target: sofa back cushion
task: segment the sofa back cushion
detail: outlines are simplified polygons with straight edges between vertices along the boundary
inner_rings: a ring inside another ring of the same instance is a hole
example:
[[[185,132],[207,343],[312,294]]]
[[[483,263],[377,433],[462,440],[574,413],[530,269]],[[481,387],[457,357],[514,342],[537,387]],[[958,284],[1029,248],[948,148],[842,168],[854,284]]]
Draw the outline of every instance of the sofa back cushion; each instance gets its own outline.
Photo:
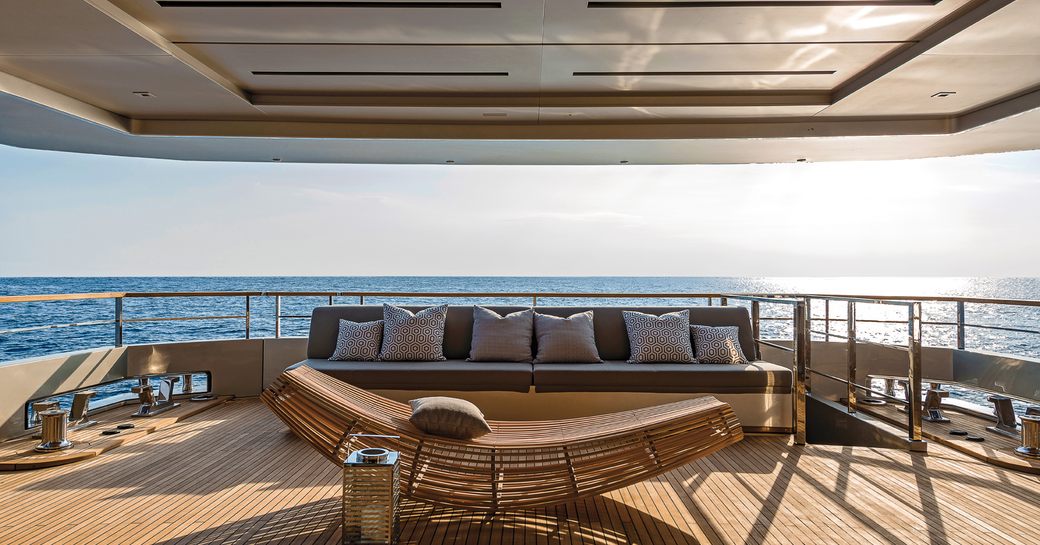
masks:
[[[592,309],[594,316],[593,323],[597,347],[601,358],[605,360],[625,360],[629,358],[629,347],[626,327],[622,315],[623,310],[631,310],[658,315],[689,308],[691,324],[713,326],[738,326],[741,349],[749,359],[755,359],[756,352],[751,329],[750,314],[746,308],[734,306],[720,307],[585,307],[535,307],[536,312],[562,317],[566,317]],[[328,359],[335,349],[340,319],[363,322],[383,319],[382,305],[337,305],[316,307],[312,313],[307,358]],[[444,356],[450,360],[462,360],[468,357],[471,345],[473,321],[473,306],[449,306],[444,335]],[[501,315],[530,308],[524,306],[485,306]],[[404,306],[414,313],[427,306]]]

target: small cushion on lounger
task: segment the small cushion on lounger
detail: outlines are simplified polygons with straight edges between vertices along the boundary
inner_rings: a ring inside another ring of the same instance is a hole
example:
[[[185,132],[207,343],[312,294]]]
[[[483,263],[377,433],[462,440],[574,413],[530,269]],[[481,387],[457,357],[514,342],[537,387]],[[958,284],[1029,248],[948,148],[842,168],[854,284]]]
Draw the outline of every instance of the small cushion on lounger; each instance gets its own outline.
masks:
[[[483,436],[492,431],[485,419],[483,413],[472,403],[462,399],[438,396],[409,400],[412,410],[410,422],[425,433],[457,439],[468,440]]]
[[[689,319],[689,309],[658,316],[635,311],[622,311],[630,346],[629,363],[695,363],[691,339]]]
[[[503,317],[494,311],[478,306],[473,307],[473,331],[469,356],[469,361],[528,362],[532,361],[532,340],[534,311],[530,309],[511,313]]]
[[[691,325],[692,337],[697,363],[736,364],[747,364],[748,360],[743,353],[738,336],[739,327],[735,326],[725,326],[713,327],[698,325]]]
[[[383,320],[367,322],[356,322],[339,319],[339,331],[335,350],[328,360],[343,361],[372,361],[377,359],[381,347],[383,332]]]
[[[595,341],[595,334],[593,324],[593,314],[592,310],[571,315],[566,318],[543,314],[535,312],[534,329],[537,340],[537,354],[533,363],[602,363]]]

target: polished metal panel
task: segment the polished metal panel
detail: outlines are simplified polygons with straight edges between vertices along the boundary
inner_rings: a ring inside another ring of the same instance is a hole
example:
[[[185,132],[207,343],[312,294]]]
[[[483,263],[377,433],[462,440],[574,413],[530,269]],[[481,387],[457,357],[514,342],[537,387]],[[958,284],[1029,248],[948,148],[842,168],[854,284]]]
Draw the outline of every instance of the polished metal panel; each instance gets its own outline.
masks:
[[[922,358],[921,354],[922,344],[922,331],[921,327],[922,311],[922,302],[912,302],[909,307],[908,332],[909,364],[907,385],[906,390],[909,403],[908,408],[908,426],[909,442],[914,443],[923,443],[922,426]]]
[[[853,415],[857,410],[857,393],[856,389],[857,379],[857,354],[856,331],[856,301],[847,301],[847,325],[846,348],[847,378],[848,383],[846,391],[848,412]],[[827,331],[829,332],[830,328],[828,323]]]

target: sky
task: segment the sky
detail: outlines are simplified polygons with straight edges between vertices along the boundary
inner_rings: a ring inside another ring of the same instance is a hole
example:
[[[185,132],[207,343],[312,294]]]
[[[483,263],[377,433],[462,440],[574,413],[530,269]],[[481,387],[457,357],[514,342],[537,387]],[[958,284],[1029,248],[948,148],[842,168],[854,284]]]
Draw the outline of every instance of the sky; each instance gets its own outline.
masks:
[[[591,166],[339,165],[191,162],[86,155],[0,146],[0,276],[330,275],[602,275],[697,276],[1040,276],[1040,151],[923,160],[715,166]]]

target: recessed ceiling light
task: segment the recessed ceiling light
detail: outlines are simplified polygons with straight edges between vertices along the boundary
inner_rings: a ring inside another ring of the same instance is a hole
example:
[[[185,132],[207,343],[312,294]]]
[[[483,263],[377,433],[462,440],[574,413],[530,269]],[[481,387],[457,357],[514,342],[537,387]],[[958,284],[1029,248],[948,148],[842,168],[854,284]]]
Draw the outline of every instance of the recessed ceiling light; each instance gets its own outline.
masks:
[[[147,91],[134,91],[131,93],[139,97],[146,98],[154,98],[156,95],[151,92]]]
[[[277,157],[272,158],[273,163],[274,162],[278,162],[282,161],[282,159]]]
[[[797,157],[796,162],[803,163],[807,162],[807,159],[805,158],[798,158]]]
[[[620,164],[627,164],[630,162],[627,160],[622,160],[621,159]]]
[[[454,164],[456,162],[453,160],[447,160],[446,163],[450,164]]]
[[[931,98],[945,98],[956,94],[956,92],[952,91],[941,91],[931,95]]]

